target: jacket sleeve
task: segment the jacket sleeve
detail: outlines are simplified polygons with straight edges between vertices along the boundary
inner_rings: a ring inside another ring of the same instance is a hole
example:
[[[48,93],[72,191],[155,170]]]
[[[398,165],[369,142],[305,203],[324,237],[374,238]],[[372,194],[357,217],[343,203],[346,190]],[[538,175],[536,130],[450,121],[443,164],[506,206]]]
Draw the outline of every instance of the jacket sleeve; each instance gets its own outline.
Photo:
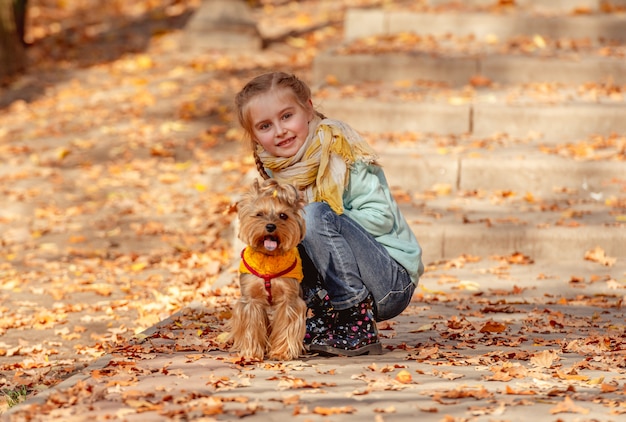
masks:
[[[345,214],[357,222],[367,231],[374,236],[380,236],[389,233],[394,227],[395,220],[391,205],[381,180],[382,170],[380,167],[373,165],[368,165],[362,162],[356,162],[350,170],[350,178],[347,189],[344,193],[343,198]]]

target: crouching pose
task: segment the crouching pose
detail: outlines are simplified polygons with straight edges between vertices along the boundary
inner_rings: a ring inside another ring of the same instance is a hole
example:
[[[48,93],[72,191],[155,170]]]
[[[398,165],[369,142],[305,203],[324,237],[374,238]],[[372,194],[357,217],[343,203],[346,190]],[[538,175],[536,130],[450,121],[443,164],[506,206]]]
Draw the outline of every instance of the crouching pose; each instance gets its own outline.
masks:
[[[375,153],[356,131],[343,122],[327,118],[313,108],[310,88],[294,75],[276,72],[258,76],[246,84],[236,97],[239,121],[249,137],[252,150],[259,172],[263,178],[291,184],[301,190],[307,203],[305,207],[306,234],[300,246],[304,269],[303,292],[309,309],[304,342],[310,351],[322,354],[351,356],[383,353],[375,322],[395,317],[408,306],[420,276],[424,272],[419,244],[393,198],[381,167],[377,163]]]

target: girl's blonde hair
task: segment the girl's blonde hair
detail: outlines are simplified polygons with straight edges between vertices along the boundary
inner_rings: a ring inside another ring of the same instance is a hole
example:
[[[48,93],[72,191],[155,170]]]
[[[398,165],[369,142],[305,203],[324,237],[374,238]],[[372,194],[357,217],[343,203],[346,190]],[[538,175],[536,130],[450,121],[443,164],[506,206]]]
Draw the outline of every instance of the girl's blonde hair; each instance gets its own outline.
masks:
[[[295,75],[282,72],[272,72],[257,76],[247,83],[235,98],[238,119],[248,138],[252,149],[258,171],[265,180],[271,178],[267,173],[257,153],[256,144],[252,136],[253,130],[252,123],[248,107],[250,100],[258,95],[266,93],[276,89],[288,88],[293,94],[294,98],[299,105],[305,109],[311,108],[311,91],[307,84],[300,80]],[[318,117],[325,118],[322,114],[315,110],[313,110]]]

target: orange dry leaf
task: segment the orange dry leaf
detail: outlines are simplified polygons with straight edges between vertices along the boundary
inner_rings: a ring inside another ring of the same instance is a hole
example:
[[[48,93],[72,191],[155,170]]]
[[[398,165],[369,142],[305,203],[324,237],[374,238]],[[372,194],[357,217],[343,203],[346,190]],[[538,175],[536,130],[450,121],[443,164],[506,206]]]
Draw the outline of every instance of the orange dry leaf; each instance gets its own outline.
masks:
[[[589,409],[576,405],[573,401],[569,396],[565,396],[564,401],[558,404],[550,410],[550,414],[565,413],[572,413],[587,414],[589,413]]]
[[[453,390],[449,390],[441,392],[434,394],[433,399],[439,402],[443,399],[473,398],[478,400],[490,398],[494,395],[486,389],[481,386],[476,389],[469,388],[465,389],[461,388]]]
[[[335,407],[322,407],[318,406],[313,409],[313,413],[325,416],[340,414],[348,414],[355,413],[356,409],[351,406]]]
[[[615,385],[603,383],[601,385],[601,389],[602,393],[608,393],[617,391],[617,388],[619,388]]]
[[[91,373],[91,377],[95,379],[99,379],[103,377],[109,377],[115,374],[110,371],[111,370],[92,370]]]
[[[530,363],[538,367],[543,368],[551,368],[555,360],[559,359],[557,352],[550,350],[544,350],[544,351],[537,353],[530,358]]]
[[[401,382],[399,383],[407,384],[412,382],[412,375],[406,370],[402,370],[395,376],[396,381]]]
[[[493,321],[488,321],[480,330],[481,333],[500,333],[506,330],[507,326],[505,324]]]
[[[572,371],[568,373],[567,373],[560,371],[556,371],[556,377],[557,377],[561,379],[573,381],[585,381],[589,380],[589,376],[583,375],[578,374],[576,371]]]
[[[489,368],[494,374],[494,375],[490,377],[486,377],[487,380],[496,381],[508,381],[514,378],[523,378],[528,375],[528,371],[525,367],[518,363],[505,362],[499,366],[493,366]]]
[[[327,75],[325,79],[326,83],[329,85],[334,86],[338,86],[340,83],[338,79],[335,75]]]
[[[513,395],[534,395],[537,393],[531,390],[513,390],[508,384],[506,387],[506,394]]]
[[[492,85],[493,81],[487,77],[480,75],[475,75],[470,78],[470,85],[471,85],[475,87],[487,87]]]
[[[509,263],[514,264],[525,265],[532,264],[534,261],[529,257],[519,252],[515,252],[507,259]]]
[[[615,264],[617,258],[606,256],[605,251],[601,247],[597,246],[597,247],[593,249],[586,252],[584,256],[584,259],[595,262],[597,262],[605,266],[611,266]]]
[[[86,241],[87,240],[86,237],[81,235],[77,236],[76,235],[70,237],[69,240],[70,243],[82,243]]]
[[[138,381],[135,377],[128,379],[110,380],[106,385],[107,387],[118,386],[132,386],[137,385]]]

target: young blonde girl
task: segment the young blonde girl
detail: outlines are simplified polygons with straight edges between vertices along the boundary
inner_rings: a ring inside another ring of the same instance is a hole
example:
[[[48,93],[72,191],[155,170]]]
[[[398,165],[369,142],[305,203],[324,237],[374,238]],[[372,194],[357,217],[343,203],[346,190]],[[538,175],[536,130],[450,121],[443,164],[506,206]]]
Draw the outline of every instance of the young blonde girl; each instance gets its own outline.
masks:
[[[345,123],[327,118],[315,110],[312,104],[310,88],[294,75],[281,72],[262,74],[248,82],[235,98],[240,123],[250,138],[252,150],[260,176],[292,184],[301,190],[307,202],[305,207],[306,235],[301,245],[305,276],[302,284],[304,296],[310,310],[305,341],[310,351],[323,354],[352,356],[383,353],[375,322],[395,317],[407,307],[423,270],[420,247],[391,194],[382,169],[376,162],[376,154],[359,135]]]

